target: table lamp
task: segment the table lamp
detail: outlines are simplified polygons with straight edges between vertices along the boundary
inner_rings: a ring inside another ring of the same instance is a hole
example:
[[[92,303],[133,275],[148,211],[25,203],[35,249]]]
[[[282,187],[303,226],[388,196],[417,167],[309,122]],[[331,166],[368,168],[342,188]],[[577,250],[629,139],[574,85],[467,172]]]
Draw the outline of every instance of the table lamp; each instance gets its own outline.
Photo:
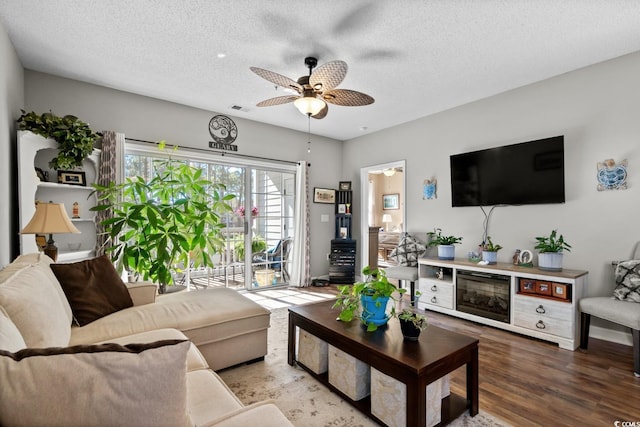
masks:
[[[388,224],[392,222],[392,219],[390,214],[383,214],[382,221],[382,222],[386,224],[385,231],[390,231],[389,226]]]
[[[57,259],[58,249],[55,245],[51,234],[81,233],[73,224],[66,213],[63,203],[47,203],[39,202],[36,206],[36,211],[31,219],[21,232],[21,234],[49,234],[47,245],[44,249],[45,254],[52,258],[55,262]]]

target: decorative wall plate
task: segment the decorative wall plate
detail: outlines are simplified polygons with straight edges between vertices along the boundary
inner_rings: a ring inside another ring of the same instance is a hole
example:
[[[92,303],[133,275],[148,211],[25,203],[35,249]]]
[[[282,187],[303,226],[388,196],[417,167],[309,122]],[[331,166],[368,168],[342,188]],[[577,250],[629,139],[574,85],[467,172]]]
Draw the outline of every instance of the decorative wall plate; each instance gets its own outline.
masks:
[[[627,161],[626,159],[617,164],[613,159],[608,159],[603,162],[598,162],[597,166],[598,170],[597,178],[598,180],[598,191],[617,189],[626,189],[627,187],[626,181],[627,177]]]
[[[237,137],[238,133],[237,126],[231,118],[223,115],[216,115],[209,121],[209,133],[216,143],[232,144]]]

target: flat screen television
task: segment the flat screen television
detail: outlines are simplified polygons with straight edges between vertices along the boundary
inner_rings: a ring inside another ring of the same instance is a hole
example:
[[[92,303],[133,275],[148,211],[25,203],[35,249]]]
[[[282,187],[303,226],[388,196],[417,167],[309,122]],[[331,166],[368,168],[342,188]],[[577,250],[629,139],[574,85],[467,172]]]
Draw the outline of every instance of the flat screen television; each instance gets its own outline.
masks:
[[[454,155],[450,156],[452,207],[473,206],[544,204],[565,203],[564,164],[564,135],[549,138]]]

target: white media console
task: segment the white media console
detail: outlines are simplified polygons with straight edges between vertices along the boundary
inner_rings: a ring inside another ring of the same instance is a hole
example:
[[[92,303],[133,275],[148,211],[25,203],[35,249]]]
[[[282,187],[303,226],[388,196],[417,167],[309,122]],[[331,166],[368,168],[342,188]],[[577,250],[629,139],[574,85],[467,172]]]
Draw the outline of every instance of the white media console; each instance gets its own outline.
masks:
[[[434,258],[420,258],[419,263],[419,279],[417,288],[421,293],[417,307],[442,313],[556,343],[561,348],[574,351],[579,345],[580,335],[578,302],[584,294],[587,284],[588,272],[580,270],[544,271],[533,267],[526,267],[503,263],[492,265],[480,265],[464,260],[445,261]]]

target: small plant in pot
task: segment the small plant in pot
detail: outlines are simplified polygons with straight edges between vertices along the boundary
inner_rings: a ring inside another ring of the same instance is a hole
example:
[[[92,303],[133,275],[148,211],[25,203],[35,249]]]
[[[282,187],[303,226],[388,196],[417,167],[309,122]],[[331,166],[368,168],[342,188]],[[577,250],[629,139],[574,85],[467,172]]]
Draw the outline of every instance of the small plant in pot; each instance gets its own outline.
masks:
[[[429,241],[428,246],[438,246],[438,258],[442,260],[453,260],[455,257],[455,247],[454,245],[459,243],[462,241],[462,237],[448,236],[443,236],[441,228],[437,228],[432,232],[428,232]]]
[[[488,236],[487,241],[482,247],[482,259],[492,265],[497,263],[497,254],[500,249],[502,249],[501,245],[493,243],[490,236]]]
[[[538,250],[538,266],[541,270],[556,271],[561,271],[562,267],[563,251],[570,252],[571,245],[566,242],[562,234],[558,235],[557,230],[552,230],[549,236],[536,237],[537,244],[534,249]]]
[[[408,309],[404,309],[397,315],[400,322],[400,326],[405,340],[412,341],[417,341],[422,330],[427,328],[428,324],[426,316],[420,314]]]
[[[386,312],[388,300],[397,301],[407,289],[399,289],[387,279],[384,270],[372,269],[368,266],[361,271],[365,278],[363,282],[358,282],[353,285],[338,286],[339,294],[332,308],[341,308],[338,319],[345,322],[349,322],[355,318],[359,318],[367,327],[367,331],[372,332],[382,325],[387,323],[388,319],[396,315],[395,304],[391,306],[390,313]],[[398,293],[398,298],[393,294]]]

